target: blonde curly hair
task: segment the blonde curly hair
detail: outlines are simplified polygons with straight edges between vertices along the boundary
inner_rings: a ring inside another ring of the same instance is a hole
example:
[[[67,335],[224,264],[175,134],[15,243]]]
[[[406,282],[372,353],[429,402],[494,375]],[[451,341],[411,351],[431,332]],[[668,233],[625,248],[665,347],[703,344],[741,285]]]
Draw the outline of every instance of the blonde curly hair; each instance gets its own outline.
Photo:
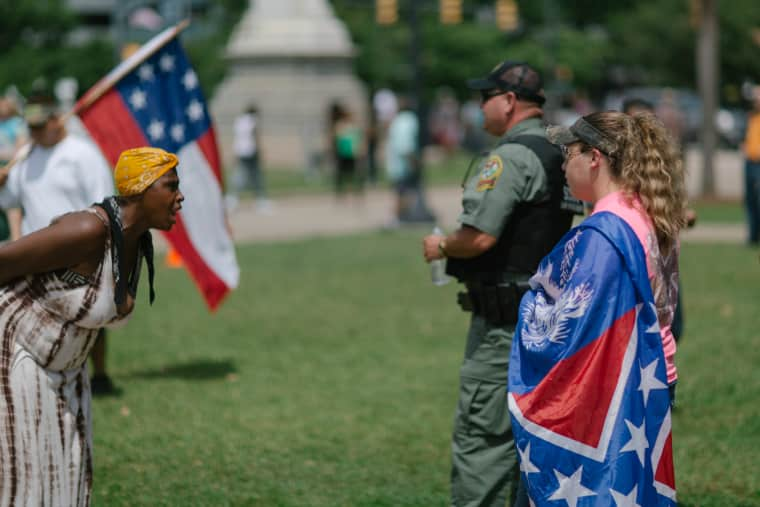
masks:
[[[654,114],[647,112],[630,115],[619,112],[608,111],[589,114],[583,118],[613,142],[617,148],[611,153],[607,153],[610,159],[610,167],[613,178],[630,198],[637,194],[653,224],[661,252],[666,255],[675,247],[680,229],[685,226],[686,195],[683,164],[680,155],[680,146],[669,134],[662,123]]]

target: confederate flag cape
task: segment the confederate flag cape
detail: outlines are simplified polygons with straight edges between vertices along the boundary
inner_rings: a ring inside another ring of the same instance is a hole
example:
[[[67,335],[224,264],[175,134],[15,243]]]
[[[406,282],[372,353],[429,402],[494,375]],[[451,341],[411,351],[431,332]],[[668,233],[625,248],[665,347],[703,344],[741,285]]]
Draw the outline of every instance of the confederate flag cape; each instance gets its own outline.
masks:
[[[523,298],[511,354],[508,390],[509,406],[522,477],[534,506],[675,506],[676,498],[672,452],[670,402],[663,349],[643,247],[628,224],[612,212],[599,212],[568,232],[541,264],[531,282],[531,289]]]

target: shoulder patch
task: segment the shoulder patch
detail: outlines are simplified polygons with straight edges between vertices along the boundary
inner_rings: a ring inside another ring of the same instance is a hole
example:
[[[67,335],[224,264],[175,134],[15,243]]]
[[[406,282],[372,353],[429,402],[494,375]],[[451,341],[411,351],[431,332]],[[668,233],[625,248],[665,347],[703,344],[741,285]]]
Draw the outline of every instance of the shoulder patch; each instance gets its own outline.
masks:
[[[486,190],[493,189],[503,170],[503,166],[501,158],[497,155],[493,155],[486,160],[480,173],[476,188],[477,192],[482,192]]]

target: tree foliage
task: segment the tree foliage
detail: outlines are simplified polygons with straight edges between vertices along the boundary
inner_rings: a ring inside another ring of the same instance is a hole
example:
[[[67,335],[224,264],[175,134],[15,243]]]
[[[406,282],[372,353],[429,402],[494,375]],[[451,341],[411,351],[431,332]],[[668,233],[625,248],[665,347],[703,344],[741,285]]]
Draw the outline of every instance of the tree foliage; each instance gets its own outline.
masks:
[[[696,32],[689,22],[690,0],[576,0],[572,2],[557,0],[519,1],[520,29],[508,35],[498,30],[492,19],[494,0],[463,0],[464,24],[443,26],[438,22],[437,0],[415,0],[421,11],[421,71],[430,94],[437,88],[447,86],[463,99],[467,94],[465,79],[483,74],[505,58],[527,60],[544,71],[548,86],[561,90],[584,89],[598,96],[610,87],[633,85],[663,85],[696,88]],[[116,64],[117,50],[114,41],[94,40],[84,45],[71,45],[68,36],[79,20],[66,8],[64,0],[16,0],[0,2],[0,91],[12,83],[27,94],[34,80],[43,75],[50,83],[63,76],[76,76],[83,91]],[[414,76],[410,47],[411,35],[407,13],[411,0],[397,0],[401,10],[398,24],[379,27],[374,20],[374,0],[330,0],[336,12],[347,25],[359,52],[354,64],[358,75],[373,89],[384,86],[404,91],[412,88]],[[724,101],[735,101],[743,81],[760,81],[760,61],[757,57],[760,37],[760,11],[755,0],[719,1],[721,89]],[[182,38],[206,92],[210,94],[227,70],[223,50],[233,29],[249,2],[245,0],[218,0],[211,3],[207,19],[193,21],[211,27]]]
[[[0,2],[0,73],[0,90],[4,90],[7,86],[14,85],[23,93],[28,94],[34,81],[41,77],[50,85],[59,78],[66,76],[72,76],[78,79],[81,88],[90,86],[106,72],[113,65],[114,49],[108,41],[94,40],[84,45],[72,45],[68,43],[68,34],[76,25],[77,21],[75,16],[67,10],[61,0],[50,0],[43,2],[32,0],[18,0],[13,2]]]
[[[524,59],[544,70],[549,85],[561,90],[582,89],[598,95],[611,88],[636,85],[662,85],[696,88],[696,30],[690,23],[691,0],[577,0],[570,2],[555,0],[534,1],[518,0],[520,12],[520,29],[514,34],[499,33],[492,22],[478,15],[493,8],[494,0],[464,0],[464,23],[457,25],[439,25],[437,17],[437,1],[417,2],[424,8],[422,69],[428,89],[446,85],[452,88],[462,97],[467,93],[463,80],[484,73],[502,59]],[[403,91],[411,86],[411,71],[409,55],[410,33],[403,11],[411,0],[398,0],[401,11],[400,22],[390,28],[374,25],[374,2],[370,0],[332,0],[336,12],[345,21],[361,51],[357,61],[357,72],[372,87],[391,86]],[[760,81],[760,61],[757,57],[760,34],[760,11],[755,0],[734,0],[730,2],[719,2],[720,64],[723,100],[729,102],[736,98],[738,88],[744,80]]]
[[[64,0],[15,0],[0,2],[0,93],[11,85],[15,85],[23,95],[29,95],[34,82],[43,77],[48,88],[61,77],[76,77],[81,94],[117,64],[119,42],[100,38],[92,39],[85,43],[71,43],[70,32],[80,24],[77,16],[66,8]],[[183,42],[196,68],[202,85],[208,93],[221,80],[226,69],[223,52],[228,36],[248,4],[248,0],[217,0],[210,3],[211,9],[206,17],[193,22],[203,28],[197,31],[198,36],[190,34],[183,36]],[[145,40],[154,34],[146,32]]]

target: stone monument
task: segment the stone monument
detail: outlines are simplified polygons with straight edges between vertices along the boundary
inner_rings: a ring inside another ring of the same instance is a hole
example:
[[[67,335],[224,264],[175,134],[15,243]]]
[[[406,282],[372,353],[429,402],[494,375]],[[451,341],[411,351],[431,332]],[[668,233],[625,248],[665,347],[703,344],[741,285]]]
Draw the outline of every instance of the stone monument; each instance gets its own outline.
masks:
[[[301,170],[311,167],[328,148],[326,127],[329,107],[336,100],[348,106],[359,122],[366,124],[368,103],[365,87],[352,73],[352,61],[355,51],[347,30],[342,22],[336,18],[327,0],[250,0],[250,6],[230,38],[225,57],[229,63],[227,77],[216,89],[211,105],[223,160],[228,169],[235,161],[232,145],[233,119],[251,102],[259,109],[263,161],[266,168],[291,168]]]

